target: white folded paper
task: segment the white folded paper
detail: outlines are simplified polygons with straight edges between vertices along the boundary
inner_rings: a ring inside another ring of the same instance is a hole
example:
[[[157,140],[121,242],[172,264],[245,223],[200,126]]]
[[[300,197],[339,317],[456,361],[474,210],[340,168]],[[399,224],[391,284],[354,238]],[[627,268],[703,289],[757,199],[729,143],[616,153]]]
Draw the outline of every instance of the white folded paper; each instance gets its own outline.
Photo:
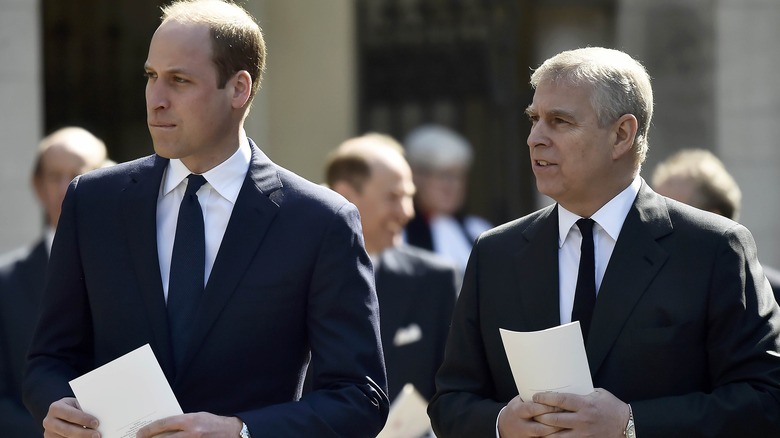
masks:
[[[530,401],[533,394],[540,392],[561,392],[586,395],[594,391],[579,321],[535,332],[517,332],[504,329],[499,329],[513,376],[522,400]]]
[[[156,359],[150,346],[147,344],[69,382],[82,410],[96,417],[100,424],[98,428],[102,438],[134,438],[138,429],[156,420],[175,415],[182,414],[182,410]]]
[[[418,438],[424,435],[430,431],[430,421],[427,415],[427,402],[411,383],[407,383],[391,405],[386,424],[382,431],[377,436],[377,438]]]

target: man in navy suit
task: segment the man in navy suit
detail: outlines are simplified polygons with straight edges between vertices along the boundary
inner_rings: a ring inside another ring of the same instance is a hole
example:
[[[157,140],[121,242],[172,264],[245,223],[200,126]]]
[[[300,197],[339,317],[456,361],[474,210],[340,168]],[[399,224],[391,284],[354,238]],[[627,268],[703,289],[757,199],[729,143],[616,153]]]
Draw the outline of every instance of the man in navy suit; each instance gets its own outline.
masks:
[[[163,9],[163,21],[152,38],[145,66],[147,119],[156,154],[75,179],[68,189],[51,255],[41,318],[32,342],[24,388],[25,404],[37,419],[42,420],[48,436],[93,437],[100,420],[80,410],[67,382],[144,344],[150,344],[185,414],[154,421],[136,433],[144,438],[167,433],[227,437],[317,437],[374,436],[384,425],[388,406],[372,268],[364,248],[358,210],[338,194],[310,182],[272,163],[244,133],[243,123],[263,71],[265,52],[261,31],[253,18],[237,5],[218,1],[177,2]],[[197,230],[191,212],[196,211],[202,228],[184,243],[202,242],[187,263],[177,256],[179,230]],[[312,392],[300,396],[307,367],[312,371]],[[174,276],[180,269],[198,267],[200,272]],[[189,296],[181,296],[182,284],[190,280]],[[190,326],[183,332],[174,320]],[[186,187],[199,181],[197,192]]]
[[[456,271],[454,265],[435,253],[403,244],[401,235],[404,227],[414,214],[412,199],[415,190],[411,170],[404,157],[402,146],[390,136],[372,133],[345,141],[331,154],[326,169],[326,179],[329,186],[355,204],[360,212],[366,247],[374,263],[380,311],[380,325],[388,379],[389,397],[394,400],[408,382],[412,384],[427,401],[435,394],[434,376],[443,359],[444,348],[456,297]]]
[[[443,364],[436,376],[437,392],[428,409],[438,438],[573,436],[662,438],[677,437],[780,437],[780,312],[757,259],[755,242],[747,229],[732,220],[665,198],[652,191],[638,174],[647,152],[653,102],[650,78],[643,66],[624,52],[596,47],[563,52],[545,61],[530,77],[535,96],[526,111],[532,126],[527,142],[538,189],[557,203],[482,234],[473,248],[454,315]],[[550,328],[574,320],[581,321],[594,392],[584,395],[553,391],[535,393],[531,399],[520,399],[498,330],[533,331]]]
[[[33,169],[32,184],[37,198],[44,212],[45,227],[43,237],[33,245],[15,250],[0,257],[0,429],[4,435],[16,437],[29,437],[40,436],[40,428],[22,403],[22,380],[26,362],[27,352],[37,319],[44,285],[44,279],[51,245],[60,214],[60,207],[70,181],[77,176],[108,164],[106,148],[103,142],[85,129],[76,127],[65,127],[57,130],[41,140]]]

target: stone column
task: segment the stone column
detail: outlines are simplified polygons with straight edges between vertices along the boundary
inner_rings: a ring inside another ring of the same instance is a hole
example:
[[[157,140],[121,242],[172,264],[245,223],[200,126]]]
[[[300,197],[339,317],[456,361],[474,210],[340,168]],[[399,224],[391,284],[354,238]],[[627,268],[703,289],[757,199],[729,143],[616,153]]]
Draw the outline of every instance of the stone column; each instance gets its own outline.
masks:
[[[681,148],[702,148],[716,151],[715,130],[715,76],[716,69],[714,27],[714,2],[710,0],[621,0],[619,4],[617,16],[617,34],[615,47],[624,50],[644,64],[652,78],[654,95],[654,115],[649,137],[650,148],[647,160],[641,173],[648,181],[657,163]]]
[[[247,8],[258,20],[264,31],[268,53],[268,61],[265,78],[246,124],[248,133],[272,160],[315,182],[323,181],[324,164],[327,154],[342,141],[356,134],[356,94],[357,88],[355,44],[354,0],[337,0],[321,1],[297,0],[275,1],[263,0],[248,3]]]
[[[0,131],[2,135],[0,142],[0,224],[0,253],[33,241],[39,234],[43,225],[42,214],[36,203],[30,182],[34,154],[42,133],[41,37],[39,5],[38,0],[0,0],[0,79]]]
[[[716,87],[716,127],[717,151],[740,185],[743,193],[743,208],[741,222],[749,228],[757,241],[760,260],[768,266],[780,267],[780,81],[777,76],[780,71],[780,51],[777,46],[780,39],[780,2],[773,0],[721,0],[716,3],[717,40]]]

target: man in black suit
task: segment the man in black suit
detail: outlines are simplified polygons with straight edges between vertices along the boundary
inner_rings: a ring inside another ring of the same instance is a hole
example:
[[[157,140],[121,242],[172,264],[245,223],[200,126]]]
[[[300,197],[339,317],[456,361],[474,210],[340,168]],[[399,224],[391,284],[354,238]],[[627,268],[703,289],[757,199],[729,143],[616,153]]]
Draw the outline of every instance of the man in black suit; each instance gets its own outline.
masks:
[[[23,404],[21,387],[27,352],[37,319],[51,244],[60,214],[60,207],[69,183],[76,176],[108,164],[106,148],[103,142],[85,129],[76,127],[66,127],[58,130],[45,137],[39,145],[33,169],[32,186],[44,213],[45,227],[43,237],[33,245],[15,250],[0,257],[0,429],[4,436],[23,437],[40,436],[40,428]]]
[[[600,47],[565,51],[544,62],[530,77],[535,93],[527,112],[533,126],[527,140],[538,189],[558,203],[482,234],[473,249],[454,316],[443,364],[437,376],[437,393],[428,408],[438,438],[463,437],[595,436],[600,437],[780,437],[780,312],[757,260],[755,244],[748,230],[735,222],[655,194],[638,175],[647,150],[647,136],[652,114],[652,90],[646,69],[625,53]],[[529,400],[520,400],[498,330],[533,331],[553,327],[574,319],[581,321],[595,391],[587,395],[554,392],[537,393]]]
[[[431,252],[403,244],[401,235],[404,227],[414,214],[412,203],[415,188],[410,168],[403,155],[403,148],[392,137],[374,133],[348,140],[332,153],[326,167],[326,179],[329,186],[355,204],[360,212],[366,248],[374,263],[380,311],[380,325],[388,379],[389,397],[393,401],[407,383],[412,383],[422,396],[429,400],[435,392],[434,376],[443,359],[444,347],[456,296],[456,273],[454,265]]]
[[[137,431],[140,438],[172,433],[183,436],[366,437],[375,435],[385,423],[388,406],[372,268],[362,243],[358,210],[336,193],[312,183],[271,162],[247,136],[242,126],[264,67],[265,49],[259,25],[240,6],[220,1],[176,2],[163,9],[163,21],[153,36],[145,65],[147,121],[157,154],[78,177],[68,189],[52,251],[41,318],[33,338],[24,386],[24,403],[47,430],[47,436],[92,437],[101,420],[80,410],[67,382],[142,345],[149,343],[185,414],[154,421]],[[312,369],[312,391],[301,397],[303,378],[308,368]]]

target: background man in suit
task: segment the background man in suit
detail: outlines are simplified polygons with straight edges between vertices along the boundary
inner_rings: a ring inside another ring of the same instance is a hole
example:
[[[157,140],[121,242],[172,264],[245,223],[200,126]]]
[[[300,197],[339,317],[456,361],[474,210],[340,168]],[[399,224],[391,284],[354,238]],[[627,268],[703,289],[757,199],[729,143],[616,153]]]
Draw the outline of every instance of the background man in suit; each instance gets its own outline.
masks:
[[[363,247],[358,210],[340,196],[272,163],[245,134],[243,123],[263,71],[265,52],[261,31],[254,19],[237,5],[219,1],[177,2],[163,9],[163,20],[152,38],[145,66],[147,119],[156,154],[76,178],[69,187],[53,247],[40,319],[32,343],[24,386],[24,403],[52,436],[91,437],[100,420],[80,410],[67,381],[143,345],[150,344],[185,414],[148,423],[136,435],[145,438],[170,432],[226,437],[374,436],[383,426],[387,413],[386,381],[378,330],[378,310],[370,261]],[[313,391],[301,397],[302,382],[308,365],[313,373]]]
[[[683,149],[659,163],[654,172],[651,181],[652,188],[660,194],[703,210],[719,214],[738,222],[741,208],[742,193],[737,183],[727,170],[724,165],[712,152],[702,149]],[[780,270],[763,265],[764,272],[769,281],[777,300],[780,300]]]
[[[754,241],[746,228],[730,220],[659,196],[638,175],[647,151],[647,134],[652,114],[652,93],[648,74],[641,65],[625,53],[600,47],[565,51],[544,62],[530,77],[535,93],[527,112],[533,125],[528,140],[532,167],[540,191],[556,200],[556,204],[499,227],[481,236],[474,247],[456,308],[443,364],[437,376],[437,392],[428,409],[438,437],[596,436],[601,437],[780,437],[780,313],[759,265]],[[531,332],[574,320],[580,320],[595,391],[588,395],[548,392],[535,394],[531,400],[520,400],[500,339],[499,328]],[[589,241],[593,244],[589,258],[579,248]],[[590,298],[585,289],[586,280],[590,276]],[[578,230],[593,225],[584,236]],[[586,313],[588,298],[594,307]]]
[[[462,278],[474,240],[480,234],[493,226],[484,219],[465,211],[469,173],[473,159],[473,148],[467,139],[457,132],[445,126],[436,124],[424,124],[412,130],[404,139],[406,157],[413,171],[413,180],[417,190],[414,201],[416,214],[406,227],[406,241],[411,245],[430,250],[452,261],[458,269],[458,274]]]
[[[722,162],[710,151],[703,149],[683,149],[672,155],[660,163],[654,171],[651,180],[651,185],[657,193],[706,211],[722,215],[738,222],[741,208],[742,193],[737,183],[727,170]]]
[[[330,157],[326,169],[326,179],[329,186],[355,204],[360,212],[366,247],[374,263],[380,310],[380,323],[390,399],[394,399],[406,383],[412,383],[426,400],[430,400],[435,391],[434,380],[435,374],[443,359],[445,344],[456,296],[455,284],[456,276],[454,265],[431,252],[401,243],[401,231],[413,215],[412,198],[415,190],[411,170],[404,157],[401,145],[391,137],[379,134],[368,134],[345,141]]]
[[[60,214],[60,207],[69,183],[76,176],[108,164],[106,148],[103,142],[85,129],[76,127],[66,127],[58,130],[45,137],[39,144],[32,176],[32,185],[44,214],[44,233],[41,239],[33,245],[10,252],[0,258],[0,430],[5,436],[22,437],[40,436],[40,427],[23,405],[21,387],[27,352],[37,319],[51,245]]]

